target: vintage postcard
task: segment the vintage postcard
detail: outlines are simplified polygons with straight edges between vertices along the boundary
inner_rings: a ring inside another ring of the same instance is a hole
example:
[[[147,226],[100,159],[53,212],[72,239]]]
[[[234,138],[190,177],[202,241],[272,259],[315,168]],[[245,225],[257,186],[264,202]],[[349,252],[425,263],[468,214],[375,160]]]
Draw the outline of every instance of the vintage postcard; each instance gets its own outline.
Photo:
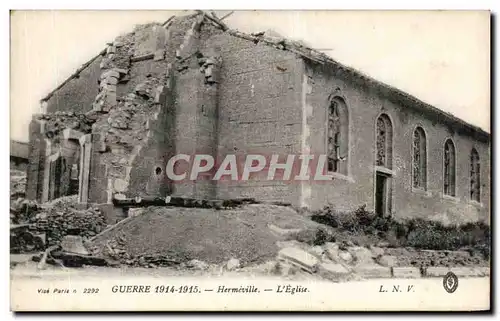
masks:
[[[10,280],[10,307],[14,311],[490,311],[490,213],[491,207],[490,62],[490,11],[22,11],[11,11]]]

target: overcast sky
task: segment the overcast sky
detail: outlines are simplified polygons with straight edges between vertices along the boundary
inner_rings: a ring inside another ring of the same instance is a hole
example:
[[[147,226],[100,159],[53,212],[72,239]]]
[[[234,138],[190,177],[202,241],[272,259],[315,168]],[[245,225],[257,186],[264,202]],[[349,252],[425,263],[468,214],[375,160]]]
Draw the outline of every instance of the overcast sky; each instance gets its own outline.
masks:
[[[342,63],[349,65],[377,79],[404,90],[437,107],[490,132],[490,27],[489,12],[447,12],[429,11],[425,12],[337,11],[237,11],[225,20],[231,28],[247,32],[253,32],[271,29],[287,37],[304,41]],[[171,11],[15,11],[11,18],[11,139],[28,141],[28,127],[32,114],[39,111],[39,100],[64,80],[84,63],[94,56],[118,35],[132,30],[135,24],[156,21],[163,22],[176,12]],[[216,12],[220,17],[228,12]]]

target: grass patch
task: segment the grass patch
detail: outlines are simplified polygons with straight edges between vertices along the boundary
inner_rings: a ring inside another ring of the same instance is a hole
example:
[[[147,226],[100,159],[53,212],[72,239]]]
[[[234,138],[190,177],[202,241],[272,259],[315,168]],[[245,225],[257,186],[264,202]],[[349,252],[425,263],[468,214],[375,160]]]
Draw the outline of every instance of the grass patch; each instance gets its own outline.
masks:
[[[446,226],[439,222],[417,218],[398,221],[390,217],[381,217],[372,212],[366,210],[366,206],[362,206],[353,211],[346,212],[337,210],[329,205],[321,210],[314,212],[310,218],[315,222],[330,226],[340,231],[346,231],[353,234],[362,235],[371,235],[389,243],[390,247],[412,247],[420,249],[439,250],[451,250],[466,249],[473,252],[478,252],[488,259],[490,254],[490,228],[487,224],[480,222]]]

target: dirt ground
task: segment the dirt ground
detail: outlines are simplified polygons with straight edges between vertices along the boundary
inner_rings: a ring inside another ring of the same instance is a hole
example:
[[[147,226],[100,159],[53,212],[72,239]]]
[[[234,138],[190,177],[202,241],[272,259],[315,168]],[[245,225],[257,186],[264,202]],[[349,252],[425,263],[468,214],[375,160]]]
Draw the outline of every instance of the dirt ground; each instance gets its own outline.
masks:
[[[101,233],[88,246],[94,248],[93,253],[99,255],[108,251],[106,244],[111,242],[131,256],[149,256],[158,255],[167,256],[175,261],[183,262],[195,259],[212,264],[218,264],[233,258],[240,260],[242,264],[247,265],[264,262],[276,256],[278,250],[276,242],[285,238],[268,227],[270,223],[282,229],[314,229],[320,225],[299,214],[290,207],[260,204],[245,206],[240,208],[221,210],[194,208],[151,207],[146,209],[144,213],[121,224],[111,231]]]

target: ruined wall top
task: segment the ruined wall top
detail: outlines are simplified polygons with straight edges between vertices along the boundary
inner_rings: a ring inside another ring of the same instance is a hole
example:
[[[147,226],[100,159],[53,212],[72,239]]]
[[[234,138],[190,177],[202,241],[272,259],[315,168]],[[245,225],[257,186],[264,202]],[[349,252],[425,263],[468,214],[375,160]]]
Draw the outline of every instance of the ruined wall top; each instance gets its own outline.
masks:
[[[262,43],[278,49],[292,52],[313,64],[321,65],[329,69],[340,70],[343,76],[351,79],[357,83],[375,88],[376,93],[408,108],[414,108],[451,126],[466,134],[481,140],[490,141],[490,134],[482,129],[424,102],[417,98],[403,91],[372,78],[353,68],[342,64],[323,53],[307,46],[304,42],[287,39],[271,32],[260,32],[249,34],[231,29],[220,19],[213,14],[199,10],[192,14],[177,17],[173,16],[163,23],[152,23],[136,26],[132,32],[118,37],[111,45],[114,50],[126,51],[130,57],[130,62],[134,62],[153,58],[157,59],[166,53],[152,48],[158,48],[158,34],[163,28],[167,29],[174,24],[178,27],[189,28],[189,21],[196,17],[201,17],[203,23],[209,24],[233,36],[256,43]],[[65,81],[41,100],[43,102],[51,98],[53,94],[68,82],[76,77],[96,59],[101,56],[112,53],[109,46],[77,70]],[[128,61],[114,61],[118,69]]]

